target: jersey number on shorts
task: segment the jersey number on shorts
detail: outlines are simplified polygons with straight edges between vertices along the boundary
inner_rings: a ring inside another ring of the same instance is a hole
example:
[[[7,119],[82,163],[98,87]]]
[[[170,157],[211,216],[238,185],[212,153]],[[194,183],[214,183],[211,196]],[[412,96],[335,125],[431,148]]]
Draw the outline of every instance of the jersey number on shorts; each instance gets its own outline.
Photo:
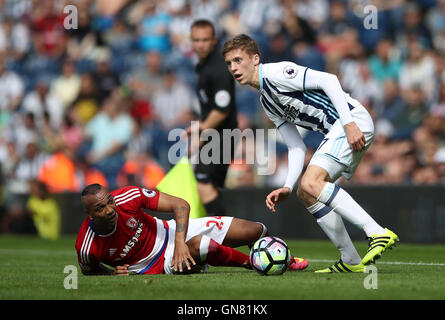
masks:
[[[206,223],[206,227],[209,227],[211,223],[217,224],[216,225],[219,230],[221,230],[222,229],[223,223],[224,222],[220,221],[210,220]],[[217,219],[221,220],[221,216],[215,216],[212,218]]]

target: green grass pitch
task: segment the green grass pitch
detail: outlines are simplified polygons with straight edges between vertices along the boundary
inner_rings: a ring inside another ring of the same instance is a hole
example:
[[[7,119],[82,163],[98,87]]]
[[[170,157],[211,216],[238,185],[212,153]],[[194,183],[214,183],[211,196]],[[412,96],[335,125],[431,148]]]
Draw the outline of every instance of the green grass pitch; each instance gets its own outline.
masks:
[[[394,249],[384,253],[376,265],[377,289],[366,289],[364,284],[370,274],[317,274],[312,271],[331,265],[338,257],[338,252],[329,241],[286,240],[293,254],[307,258],[311,264],[306,270],[297,272],[287,272],[280,276],[260,276],[252,271],[235,268],[211,267],[208,273],[189,275],[155,275],[122,277],[102,276],[87,277],[82,275],[77,264],[77,258],[74,247],[75,237],[64,237],[57,241],[47,241],[32,237],[4,235],[0,237],[0,300],[19,300],[49,299],[80,300],[102,299],[195,300],[289,300],[312,299],[354,299],[363,300],[376,299],[380,300],[403,299],[445,299],[445,245],[428,245],[401,243]],[[78,272],[77,289],[65,289],[64,280],[68,273],[63,273],[66,265],[74,265]],[[356,242],[357,248],[361,254],[366,251],[367,246],[366,242]],[[247,247],[242,247],[242,251],[248,253]]]

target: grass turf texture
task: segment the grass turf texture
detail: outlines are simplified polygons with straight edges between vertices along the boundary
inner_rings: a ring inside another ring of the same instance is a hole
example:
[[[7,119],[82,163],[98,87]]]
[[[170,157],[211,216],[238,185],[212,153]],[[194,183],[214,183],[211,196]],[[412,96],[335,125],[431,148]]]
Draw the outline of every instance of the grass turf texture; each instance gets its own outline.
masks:
[[[286,240],[293,254],[306,258],[311,262],[305,271],[287,272],[280,276],[259,276],[256,272],[243,269],[223,267],[211,267],[209,272],[192,275],[155,275],[122,277],[104,276],[83,276],[80,272],[74,247],[75,237],[64,237],[57,241],[47,241],[32,237],[6,236],[2,235],[0,239],[0,300],[11,299],[15,300],[28,299],[111,299],[190,300],[279,300],[314,299],[445,299],[445,245],[426,245],[402,243],[392,251],[385,252],[377,264],[377,289],[364,289],[365,278],[370,274],[317,274],[312,271],[329,266],[338,259],[338,252],[329,241]],[[75,265],[78,271],[78,289],[68,290],[64,288],[64,268],[68,265]],[[365,242],[356,242],[357,248],[362,255],[368,246]],[[247,246],[240,250],[248,253]]]

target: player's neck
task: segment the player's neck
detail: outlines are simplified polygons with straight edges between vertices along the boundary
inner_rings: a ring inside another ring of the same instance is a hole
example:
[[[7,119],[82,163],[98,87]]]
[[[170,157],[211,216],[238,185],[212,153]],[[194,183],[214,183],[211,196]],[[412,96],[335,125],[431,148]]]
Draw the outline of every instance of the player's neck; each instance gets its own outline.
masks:
[[[253,76],[251,80],[248,84],[252,87],[258,90],[260,90],[260,84],[259,69],[259,65],[257,65],[256,67],[255,65],[255,70],[253,74]]]
[[[93,220],[93,225],[95,230],[102,235],[108,235],[110,234],[115,230],[116,224],[105,223],[101,223],[95,220]]]

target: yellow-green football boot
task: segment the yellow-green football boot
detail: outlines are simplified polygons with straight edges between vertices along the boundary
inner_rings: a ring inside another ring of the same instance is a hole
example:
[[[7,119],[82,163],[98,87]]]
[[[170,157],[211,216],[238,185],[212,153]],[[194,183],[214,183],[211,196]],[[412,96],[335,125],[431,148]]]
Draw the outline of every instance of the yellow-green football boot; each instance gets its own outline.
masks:
[[[344,262],[340,259],[340,260],[328,268],[315,271],[315,273],[364,273],[365,271],[365,266],[361,263],[357,265],[350,265]]]
[[[367,253],[364,257],[361,262],[364,265],[368,265],[375,262],[376,260],[380,258],[382,254],[387,248],[392,249],[393,245],[394,247],[399,240],[397,235],[389,229],[385,228],[386,232],[382,234],[375,234],[371,235],[368,239],[369,240]]]

